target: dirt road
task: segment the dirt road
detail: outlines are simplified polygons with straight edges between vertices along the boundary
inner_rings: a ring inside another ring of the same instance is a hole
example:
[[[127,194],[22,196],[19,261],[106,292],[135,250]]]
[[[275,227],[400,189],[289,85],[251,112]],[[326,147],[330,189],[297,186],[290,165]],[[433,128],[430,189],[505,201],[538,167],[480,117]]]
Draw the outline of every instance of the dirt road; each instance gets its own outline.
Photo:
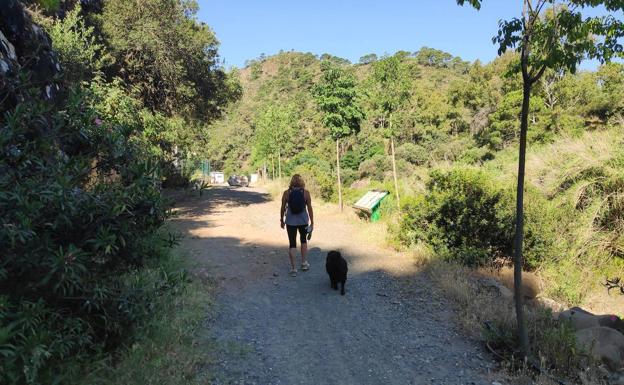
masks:
[[[408,256],[389,251],[377,245],[375,227],[359,226],[325,206],[316,208],[315,230],[310,245],[310,269],[294,278],[289,276],[286,232],[279,227],[279,205],[260,190],[219,187],[208,190],[203,197],[187,198],[178,204],[175,226],[186,234],[183,246],[198,263],[198,269],[205,269],[218,283],[215,311],[207,325],[206,344],[216,351],[213,362],[205,371],[205,381],[212,384],[255,384],[262,385],[285,384],[337,385],[394,384],[490,384],[486,374],[493,364],[477,343],[459,335],[445,301],[431,290],[427,277],[419,273]],[[345,297],[330,289],[329,280],[324,270],[325,254],[332,249],[340,250],[350,264]]]

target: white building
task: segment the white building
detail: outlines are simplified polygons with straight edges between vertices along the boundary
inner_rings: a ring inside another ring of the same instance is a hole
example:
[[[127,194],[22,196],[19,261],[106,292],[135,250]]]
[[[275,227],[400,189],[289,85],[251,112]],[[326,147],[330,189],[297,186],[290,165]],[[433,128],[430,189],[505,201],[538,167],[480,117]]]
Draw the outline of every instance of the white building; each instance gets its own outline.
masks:
[[[213,171],[215,172],[210,172],[210,183],[213,184],[221,184],[225,183],[225,179],[224,174],[223,172]]]

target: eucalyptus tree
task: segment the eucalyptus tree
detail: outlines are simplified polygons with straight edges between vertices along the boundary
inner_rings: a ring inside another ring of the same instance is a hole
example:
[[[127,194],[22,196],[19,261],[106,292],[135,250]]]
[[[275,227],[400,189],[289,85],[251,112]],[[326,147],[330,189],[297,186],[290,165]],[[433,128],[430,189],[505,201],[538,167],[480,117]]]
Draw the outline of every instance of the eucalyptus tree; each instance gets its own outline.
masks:
[[[408,69],[402,62],[398,54],[393,56],[387,57],[372,64],[372,71],[369,78],[369,99],[376,114],[377,123],[382,130],[385,137],[390,140],[394,184],[397,204],[400,211],[400,199],[397,179],[395,155],[395,145],[394,141],[397,128],[394,120],[395,114],[398,111],[408,102],[410,97],[411,83],[408,74]]]
[[[524,214],[523,199],[528,119],[532,87],[540,80],[546,70],[568,71],[574,73],[583,59],[597,59],[602,62],[608,62],[615,57],[623,57],[623,48],[619,41],[624,35],[624,23],[622,19],[624,8],[624,0],[522,0],[523,7],[521,16],[500,23],[497,35],[493,37],[493,42],[499,45],[498,53],[502,54],[508,50],[516,50],[519,54],[519,63],[516,68],[523,75],[522,104],[520,114],[520,134],[516,202],[516,211],[514,249],[514,288],[518,333],[521,353],[526,356],[529,352],[529,340],[523,317],[523,305],[521,288],[522,280],[524,224]],[[585,16],[583,10],[603,6],[610,14],[603,16]],[[456,0],[459,5],[467,3],[480,10],[482,0]]]
[[[330,135],[336,143],[336,161],[338,192],[340,210],[343,211],[343,206],[340,173],[340,140],[360,131],[360,124],[365,115],[359,102],[360,97],[357,87],[357,81],[354,75],[343,68],[329,61],[322,61],[321,66],[321,77],[319,82],[313,87],[312,92],[319,110],[323,113],[322,122],[330,131]]]

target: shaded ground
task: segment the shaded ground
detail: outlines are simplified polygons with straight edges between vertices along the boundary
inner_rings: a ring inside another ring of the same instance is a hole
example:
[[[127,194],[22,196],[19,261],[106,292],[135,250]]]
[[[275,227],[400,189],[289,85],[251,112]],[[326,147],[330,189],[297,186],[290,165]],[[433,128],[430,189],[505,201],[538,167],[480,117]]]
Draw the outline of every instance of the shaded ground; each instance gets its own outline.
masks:
[[[432,292],[428,279],[415,269],[409,257],[380,248],[372,238],[377,234],[367,234],[327,207],[318,207],[309,258],[312,269],[293,278],[288,276],[287,241],[286,232],[279,227],[279,206],[267,195],[253,189],[218,187],[206,191],[203,197],[187,198],[178,203],[175,226],[187,235],[183,245],[202,270],[219,281],[215,313],[207,328],[206,344],[216,345],[215,361],[206,371],[206,378],[210,384],[315,384],[354,384],[491,384],[486,379],[492,363],[476,342],[459,335],[445,301]],[[332,249],[339,249],[350,263],[345,297],[330,289],[324,266],[325,254]]]

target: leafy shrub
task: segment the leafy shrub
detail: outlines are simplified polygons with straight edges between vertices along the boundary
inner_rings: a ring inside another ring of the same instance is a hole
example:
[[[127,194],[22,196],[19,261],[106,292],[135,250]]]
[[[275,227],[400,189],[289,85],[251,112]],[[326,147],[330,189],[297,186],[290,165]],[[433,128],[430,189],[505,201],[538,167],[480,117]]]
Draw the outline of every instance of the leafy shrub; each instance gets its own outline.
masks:
[[[382,181],[385,179],[385,175],[392,172],[392,167],[390,159],[386,155],[378,154],[371,158],[361,163],[358,169],[359,174],[360,178],[370,178],[375,180]]]
[[[524,231],[523,254],[525,267],[532,269],[537,267],[547,260],[552,260],[559,257],[563,252],[564,244],[556,244],[561,241],[560,233],[566,213],[565,209],[558,207],[545,199],[537,190],[530,186],[525,188],[524,199]],[[515,218],[515,189],[513,185],[506,188],[506,201],[505,205],[508,217]],[[509,231],[514,231],[515,227],[513,225]]]
[[[552,124],[560,131],[572,136],[580,136],[585,130],[585,121],[583,117],[577,115],[573,115],[568,113],[563,113],[563,114],[552,116],[553,121]]]
[[[432,164],[435,160],[447,162],[454,162],[461,159],[464,155],[466,151],[474,146],[474,142],[471,139],[467,138],[448,136],[441,137],[436,139],[436,143],[428,143],[429,149],[428,148],[429,164]]]
[[[80,16],[81,12],[81,7],[79,3],[74,8],[67,12],[64,18],[53,21],[43,18],[40,20],[49,34],[53,43],[53,48],[58,54],[64,70],[63,74],[65,78],[73,82],[89,79],[111,61],[111,57],[104,52],[104,46],[96,41],[93,26],[87,26]],[[51,6],[44,6],[45,8],[57,10],[59,4],[58,0],[45,0]]]
[[[425,165],[429,159],[429,151],[422,146],[407,142],[397,147],[396,151],[396,155],[397,159],[402,159],[412,164],[417,165]]]
[[[355,146],[353,150],[347,151],[341,159],[341,167],[348,169],[358,170],[361,163],[378,155],[382,155],[385,153],[383,144],[370,139],[364,139]]]
[[[325,201],[330,201],[333,197],[335,193],[335,181],[332,173],[328,173],[318,167],[308,164],[303,164],[296,167],[293,171],[293,173],[297,173],[302,176],[306,184],[306,188],[310,191],[312,195],[320,197]]]
[[[468,265],[481,265],[497,255],[508,253],[511,247],[507,223],[511,223],[510,218],[500,217],[499,206],[503,197],[501,192],[496,190],[484,174],[472,169],[454,169],[447,173],[433,171],[427,187],[428,193],[416,207],[412,204],[406,205],[403,221],[405,228],[417,237],[413,239],[406,238],[409,242],[418,241],[426,241],[432,244],[436,252],[449,259],[457,260]]]
[[[197,367],[210,359],[210,349],[206,349],[206,345],[198,342],[198,336],[205,327],[205,313],[210,306],[212,286],[207,277],[182,274],[186,262],[182,256],[151,264],[135,274],[137,280],[144,282],[146,287],[158,287],[165,278],[174,282],[174,286],[158,292],[156,298],[150,302],[151,315],[135,331],[130,349],[126,349],[114,358],[107,358],[97,363],[97,367],[90,366],[85,377],[81,372],[81,381],[67,381],[67,383],[91,385],[115,385],[122,384],[145,385],[153,384],[186,385],[193,383]]]
[[[461,155],[459,159],[461,162],[469,164],[476,164],[485,161],[493,159],[493,154],[488,148],[484,147],[472,147],[465,150]]]
[[[519,121],[518,116],[522,102],[522,90],[515,90],[507,93],[503,96],[495,111],[489,116],[490,124],[488,128],[478,133],[475,137],[478,144],[482,146],[488,145],[492,149],[499,150],[507,146],[517,140],[517,134],[519,131]],[[534,140],[540,139],[544,134],[543,122],[540,121],[541,113],[545,108],[543,98],[536,96],[532,96],[530,102],[530,112],[537,121],[532,123],[530,134]]]
[[[582,347],[576,345],[575,329],[569,324],[560,322],[554,318],[550,309],[537,308],[528,310],[527,319],[529,338],[533,342],[532,349],[532,355],[539,358],[544,369],[548,369],[550,373],[568,377],[575,376],[582,370],[586,370],[591,360]],[[510,322],[510,318],[490,313],[486,322],[487,327],[484,331],[484,336],[490,347],[505,358],[507,365],[522,365],[517,353],[517,348],[519,344],[517,337],[517,327],[515,322]],[[490,301],[497,300],[490,297]]]
[[[358,179],[358,175],[359,175],[357,171],[350,169],[341,169],[341,182],[342,186],[344,186],[348,187],[354,182]]]
[[[330,163],[308,150],[299,153],[288,162],[284,164],[283,171],[285,175],[292,175],[297,173],[303,176],[306,183],[306,187],[314,195],[320,197],[326,201],[332,200],[335,193],[335,173]],[[352,178],[348,174],[346,178]]]
[[[45,103],[23,103],[5,114],[0,123],[0,243],[3,253],[0,266],[0,351],[3,357],[0,366],[0,382],[16,384],[52,383],[59,380],[59,364],[71,362],[77,365],[97,352],[114,348],[130,336],[133,327],[150,312],[151,299],[176,285],[174,276],[166,275],[146,279],[134,272],[150,261],[165,257],[172,241],[159,232],[167,213],[159,189],[160,162],[150,154],[138,126],[119,125],[113,120],[100,119],[95,106],[101,101],[95,94],[78,90],[72,92],[61,111]]]
[[[60,6],[60,0],[39,0],[35,2],[40,5],[45,12],[52,13],[58,11],[58,10]]]
[[[251,80],[257,80],[262,74],[262,62],[258,61],[254,61],[248,66],[251,68],[251,72],[250,76]]]
[[[296,154],[290,161],[286,162],[282,165],[283,169],[283,173],[287,175],[291,175],[295,173],[294,171],[298,166],[303,165],[308,165],[316,167],[327,171],[331,170],[332,166],[330,163],[311,151],[309,150],[305,150]]]
[[[426,193],[405,200],[403,207],[403,215],[396,236],[401,243],[408,245],[423,242],[431,244],[435,252],[446,259],[460,262],[468,266],[482,265],[487,263],[497,256],[509,256],[512,250],[514,215],[514,196],[511,191],[496,187],[486,174],[473,168],[455,168],[447,172],[432,170]],[[535,195],[528,194],[525,218],[525,245],[524,252],[525,262],[528,267],[534,267],[547,255],[552,254],[552,226],[539,214],[543,212],[544,205]]]
[[[356,153],[353,151],[348,151],[345,155],[341,157],[340,163],[342,168],[347,169],[352,169],[357,170],[358,167],[361,162],[359,160]]]

